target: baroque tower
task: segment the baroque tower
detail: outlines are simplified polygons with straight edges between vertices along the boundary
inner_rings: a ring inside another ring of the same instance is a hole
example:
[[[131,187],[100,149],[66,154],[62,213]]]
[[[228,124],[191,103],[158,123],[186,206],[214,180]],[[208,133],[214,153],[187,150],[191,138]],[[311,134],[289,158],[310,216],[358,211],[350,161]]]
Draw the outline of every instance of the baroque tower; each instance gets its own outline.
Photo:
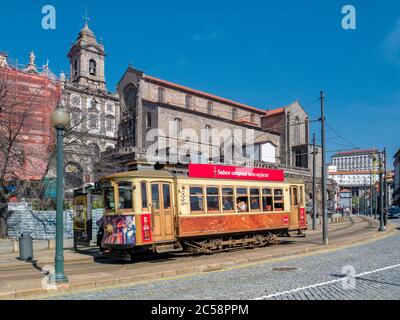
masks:
[[[65,181],[67,189],[78,187],[85,183],[97,181],[100,175],[101,153],[114,149],[118,139],[119,111],[119,94],[108,92],[105,77],[105,51],[102,42],[98,43],[94,32],[90,29],[86,18],[85,25],[80,31],[76,40],[72,44],[67,56],[70,63],[70,76],[64,80],[62,99],[62,103],[71,116],[71,128],[66,147]]]
[[[68,54],[68,58],[70,59],[70,70],[71,80],[73,83],[77,83],[81,85],[88,85],[92,87],[96,86],[99,90],[106,91],[105,72],[104,68],[105,54],[103,43],[98,43],[93,31],[89,29],[87,21],[86,22],[84,28],[80,31],[77,39],[71,48]]]

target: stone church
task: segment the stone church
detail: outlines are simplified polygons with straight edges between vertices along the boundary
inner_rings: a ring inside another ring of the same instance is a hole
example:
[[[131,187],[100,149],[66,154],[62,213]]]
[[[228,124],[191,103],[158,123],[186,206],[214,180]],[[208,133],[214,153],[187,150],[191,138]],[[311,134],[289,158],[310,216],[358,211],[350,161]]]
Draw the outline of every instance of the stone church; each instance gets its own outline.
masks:
[[[84,183],[95,182],[99,177],[99,166],[101,153],[114,148],[117,143],[119,118],[119,95],[107,90],[105,74],[105,59],[106,55],[103,43],[97,41],[95,34],[89,27],[87,21],[72,46],[68,54],[70,65],[70,74],[68,78],[62,73],[61,77],[63,89],[61,101],[63,106],[71,115],[71,126],[66,135],[65,155],[66,159],[66,176],[65,180],[66,190],[80,186]]]

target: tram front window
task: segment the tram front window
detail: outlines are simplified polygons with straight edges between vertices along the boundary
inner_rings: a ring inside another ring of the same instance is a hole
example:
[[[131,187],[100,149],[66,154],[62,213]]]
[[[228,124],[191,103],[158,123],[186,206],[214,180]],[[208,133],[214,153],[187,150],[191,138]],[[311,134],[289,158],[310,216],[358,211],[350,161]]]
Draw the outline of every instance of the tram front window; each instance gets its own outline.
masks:
[[[114,190],[112,187],[111,187],[104,189],[104,206],[106,210],[114,210],[115,208]]]
[[[132,202],[133,190],[132,183],[130,182],[120,182],[118,183],[119,197],[118,208],[121,209],[133,209],[133,200]]]

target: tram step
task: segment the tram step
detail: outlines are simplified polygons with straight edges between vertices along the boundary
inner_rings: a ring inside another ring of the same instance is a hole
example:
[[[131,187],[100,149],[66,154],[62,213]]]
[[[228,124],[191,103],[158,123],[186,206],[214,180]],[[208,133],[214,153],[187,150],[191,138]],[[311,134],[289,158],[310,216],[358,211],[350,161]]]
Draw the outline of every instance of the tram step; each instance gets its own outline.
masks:
[[[176,252],[183,251],[183,249],[179,242],[175,242],[173,243],[156,244],[155,246],[156,252],[159,253]]]

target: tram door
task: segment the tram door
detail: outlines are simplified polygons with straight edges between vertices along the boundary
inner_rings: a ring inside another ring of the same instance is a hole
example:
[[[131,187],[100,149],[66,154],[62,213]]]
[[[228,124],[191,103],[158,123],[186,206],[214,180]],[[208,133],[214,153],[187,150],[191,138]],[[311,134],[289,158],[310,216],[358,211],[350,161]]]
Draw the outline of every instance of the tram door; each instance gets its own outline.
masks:
[[[298,191],[299,191],[297,186],[291,186],[290,190],[291,208],[291,210],[290,229],[298,229],[299,227],[299,195]]]
[[[173,214],[173,210],[171,190],[171,184],[167,183],[151,183],[151,212],[152,216],[153,236],[155,242],[160,241],[174,240]]]

